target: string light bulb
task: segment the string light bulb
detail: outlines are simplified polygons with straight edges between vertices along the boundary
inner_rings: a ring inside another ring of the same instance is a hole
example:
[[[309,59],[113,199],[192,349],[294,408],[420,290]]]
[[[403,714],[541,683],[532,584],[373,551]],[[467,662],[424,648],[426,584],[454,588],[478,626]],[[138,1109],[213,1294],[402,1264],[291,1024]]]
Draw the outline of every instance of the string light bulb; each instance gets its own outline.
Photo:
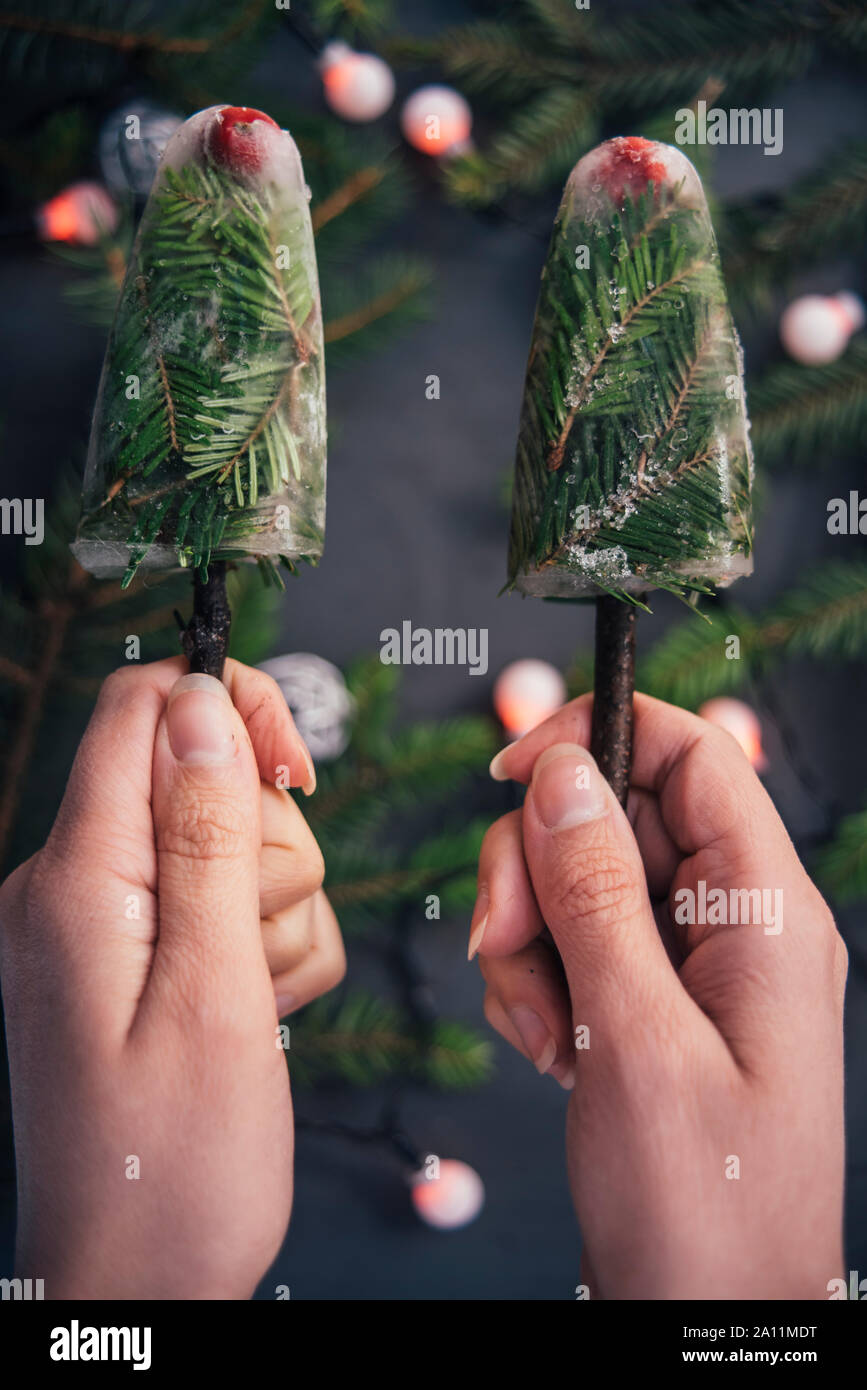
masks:
[[[767,769],[768,762],[762,746],[762,733],[760,721],[750,706],[739,700],[729,697],[717,697],[703,703],[698,710],[699,716],[731,734],[740,746],[755,770],[761,773]]]
[[[429,85],[419,89],[409,97],[403,106],[401,114],[401,127],[408,142],[416,149],[428,155],[439,156],[460,153],[468,147],[472,123],[472,112],[466,100],[452,88],[442,85]]]
[[[453,1159],[440,1159],[434,1155],[428,1155],[422,1168],[411,1177],[411,1198],[416,1213],[425,1224],[438,1230],[456,1230],[466,1226],[476,1219],[483,1208],[485,1197],[484,1183],[478,1173],[466,1163]]]
[[[319,68],[322,77],[325,99],[331,109],[345,120],[360,123],[376,120],[391,106],[395,93],[395,81],[391,70],[386,62],[374,54],[354,51],[345,42],[335,41],[326,45],[319,59]]]
[[[522,659],[507,665],[499,675],[494,685],[493,700],[495,711],[510,738],[518,738],[545,720],[565,703],[567,696],[566,683],[560,671],[549,663],[536,659]]]
[[[96,182],[82,181],[69,186],[39,207],[36,214],[37,231],[42,240],[85,246],[96,246],[102,237],[114,232],[118,223],[117,208],[105,188]]]

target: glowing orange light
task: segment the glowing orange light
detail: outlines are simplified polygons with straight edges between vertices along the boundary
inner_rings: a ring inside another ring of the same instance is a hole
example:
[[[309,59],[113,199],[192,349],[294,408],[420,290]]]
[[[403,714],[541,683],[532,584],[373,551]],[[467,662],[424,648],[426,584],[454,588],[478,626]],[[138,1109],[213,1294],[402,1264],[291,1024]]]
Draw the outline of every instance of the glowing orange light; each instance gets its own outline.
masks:
[[[484,1204],[484,1186],[480,1177],[470,1166],[458,1160],[444,1159],[440,1161],[438,1177],[427,1177],[424,1172],[415,1175],[410,1197],[417,1214],[427,1225],[443,1230],[458,1229],[476,1219]]]
[[[494,686],[493,701],[495,710],[509,737],[517,738],[533,729],[563,705],[567,695],[565,682],[560,672],[546,661],[527,659],[512,663],[501,672]]]
[[[469,105],[461,95],[450,88],[439,86],[428,86],[420,89],[410,96],[404,105],[401,116],[401,125],[406,139],[419,151],[434,156],[452,153],[467,146],[472,126],[472,115]]]
[[[112,232],[117,224],[117,209],[103,186],[95,183],[81,182],[70,186],[42,205],[37,214],[38,231],[43,240],[93,246],[98,243],[102,234]]]
[[[752,709],[742,701],[727,697],[718,697],[705,702],[697,712],[705,720],[729,732],[739,745],[756,771],[761,772],[767,769],[768,761],[762,746],[760,722]]]

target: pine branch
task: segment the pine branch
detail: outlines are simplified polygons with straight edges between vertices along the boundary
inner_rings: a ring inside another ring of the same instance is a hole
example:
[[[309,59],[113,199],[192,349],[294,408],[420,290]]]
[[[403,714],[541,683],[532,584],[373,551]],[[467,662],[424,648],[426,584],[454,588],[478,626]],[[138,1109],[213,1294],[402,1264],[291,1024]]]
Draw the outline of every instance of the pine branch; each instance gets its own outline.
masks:
[[[357,762],[348,756],[333,768],[324,769],[317,795],[309,806],[309,818],[317,833],[338,838],[349,822],[355,823],[361,815],[367,815],[369,803],[387,799],[389,804],[404,807],[423,802],[431,796],[451,789],[461,777],[483,769],[495,752],[496,740],[493,726],[489,720],[469,716],[433,723],[418,723],[390,738],[367,744],[368,752]],[[353,755],[360,750],[357,734],[349,748]]]
[[[318,233],[325,226],[334,219],[340,216],[360,200],[367,196],[380,185],[385,175],[385,171],[382,167],[372,166],[355,171],[336,189],[312,209],[311,216],[314,233]]]
[[[491,1044],[460,1023],[437,1019],[430,1037],[418,1035],[401,1012],[368,995],[355,992],[336,1009],[330,1000],[317,1001],[292,1021],[287,1060],[292,1078],[305,1086],[335,1077],[358,1086],[371,1086],[391,1076],[410,1076],[442,1089],[456,1089],[478,1085],[490,1075],[494,1054]]]
[[[355,709],[352,732],[352,751],[361,763],[376,761],[383,757],[390,747],[390,727],[396,715],[396,699],[400,681],[399,669],[395,666],[384,664],[377,653],[356,659],[347,669],[346,681]]]
[[[488,154],[482,155],[476,152],[454,158],[446,168],[446,182],[455,196],[470,203],[487,203],[493,201],[507,188],[516,185],[529,191],[545,186],[562,168],[569,168],[593,141],[597,128],[597,122],[592,102],[586,93],[569,86],[552,86],[527,105],[494,141]]]
[[[709,621],[704,623],[692,616],[670,628],[645,657],[639,657],[637,684],[639,689],[660,699],[693,710],[711,696],[730,693],[742,686],[750,674],[750,656],[755,647],[755,629],[747,616],[727,606],[723,614],[708,608],[702,610]],[[726,642],[731,635],[740,640],[740,659],[726,659]]]
[[[433,41],[399,39],[390,41],[384,50],[391,60],[414,67],[423,62],[443,67],[470,90],[492,92],[505,100],[527,95],[553,84],[574,81],[578,73],[572,53],[553,50],[549,40],[545,45],[535,42],[529,31],[522,25],[483,21],[447,31]]]
[[[729,606],[721,613],[710,608],[702,609],[708,623],[689,618],[671,628],[639,662],[638,685],[645,693],[692,710],[709,698],[741,689],[758,671],[764,673],[791,656],[807,655],[819,658],[859,660],[867,650],[867,563],[840,561],[823,566],[763,615],[751,616]],[[726,651],[729,637],[740,639],[740,658],[730,659]]]
[[[51,111],[31,130],[16,130],[13,135],[0,138],[0,166],[18,196],[29,193],[34,202],[55,195],[58,190],[80,176],[80,172],[89,162],[96,132],[92,116],[82,104],[71,104]]]
[[[827,365],[810,367],[788,362],[774,364],[749,389],[752,436],[759,464],[770,469],[804,464],[815,470],[839,458],[842,453],[858,453],[867,438],[867,340],[855,337],[844,355],[837,361]]]
[[[357,36],[376,37],[382,33],[391,20],[393,7],[392,0],[309,0],[308,8],[319,30],[327,35],[337,33],[348,39]]]
[[[254,547],[248,539],[269,524],[270,514],[256,505],[301,481],[301,443],[295,405],[300,391],[299,376],[314,357],[317,308],[307,269],[309,260],[303,218],[280,233],[297,238],[284,261],[275,244],[273,193],[267,186],[258,193],[209,165],[190,164],[181,170],[165,168],[161,186],[141,228],[107,352],[104,393],[96,414],[104,432],[98,441],[105,478],[88,471],[81,538],[98,537],[109,525],[126,526],[131,559],[123,582],[129,583],[153,543],[173,548],[180,566],[193,565],[204,582],[210,557],[224,559]],[[315,487],[293,497],[293,536],[314,556],[319,552]],[[130,400],[129,381],[138,382],[137,393]]]
[[[622,576],[646,576],[646,585],[681,593],[708,587],[701,577],[713,555],[725,566],[733,550],[749,550],[748,512],[750,457],[738,400],[724,397],[719,383],[739,377],[739,361],[710,230],[700,213],[680,206],[670,191],[649,184],[635,203],[629,197],[611,228],[583,219],[567,185],[545,267],[527,372],[516,460],[509,567],[511,583],[554,566],[582,576],[604,592],[628,598]],[[588,247],[587,270],[574,265],[574,247]],[[721,464],[721,431],[727,436],[724,471]]]
[[[726,88],[730,104],[751,95],[759,85],[775,84],[801,73],[819,51],[864,52],[867,47],[867,23],[859,0],[769,0],[760,7],[745,0],[696,0],[657,8],[651,25],[644,14],[620,14],[600,21],[595,12],[578,12],[560,0],[524,0],[510,9],[514,19],[478,23],[447,31],[436,41],[401,40],[389,46],[390,57],[415,67],[421,61],[444,67],[459,83],[499,103],[512,122],[507,157],[484,151],[455,162],[448,180],[455,195],[472,203],[493,202],[507,187],[530,188],[562,179],[583,149],[575,147],[575,117],[564,94],[581,101],[598,119],[609,115],[622,127],[624,112],[641,113],[686,104],[711,80]],[[547,109],[546,138],[540,139],[539,118]],[[585,148],[594,137],[587,131]]]
[[[789,594],[767,616],[760,625],[756,643],[756,651],[782,649],[787,654],[806,654],[815,657],[835,657],[845,660],[860,659],[867,648],[867,563],[860,561],[839,561],[827,565],[810,576],[804,584]]]
[[[810,172],[768,205],[768,199],[730,208],[721,224],[721,250],[726,274],[741,307],[768,301],[768,285],[782,282],[836,252],[844,254],[863,241],[867,231],[867,141],[849,141],[816,170]]]
[[[362,843],[330,842],[326,854],[326,891],[346,933],[351,934],[367,926],[380,924],[384,913],[392,912],[403,903],[415,901],[423,908],[426,896],[433,893],[440,897],[440,912],[462,911],[473,902],[478,857],[482,840],[489,824],[488,820],[475,820],[460,829],[449,831],[424,839],[408,857],[386,852],[380,844],[369,849]]]
[[[257,18],[261,7],[257,0],[242,7],[230,24],[216,34],[206,37],[175,36],[152,29],[114,28],[79,22],[51,14],[58,6],[45,5],[46,14],[24,14],[6,11],[0,12],[0,30],[16,31],[111,48],[126,53],[151,52],[162,55],[200,56],[217,47],[224,46],[236,38]]]
[[[595,380],[616,344],[624,336],[622,331],[615,338],[609,330],[589,364],[582,363],[566,390],[571,400],[559,434],[549,450],[548,469],[554,471],[562,465],[566,444],[580,410],[586,404]],[[685,264],[660,284],[650,284],[620,316],[617,328],[625,331],[634,325],[648,306],[653,305],[675,286],[680,285],[706,268],[706,261],[692,261]],[[688,389],[692,376],[699,368],[702,356],[706,354],[706,345],[713,335],[710,326],[704,331],[703,344],[697,345],[694,357],[688,368],[684,395]],[[654,438],[657,442],[673,425],[683,401],[679,397],[677,410],[661,429],[656,431]],[[642,448],[636,475],[642,480],[648,451]],[[655,219],[650,217],[647,224],[647,236],[654,230]]]
[[[74,561],[70,564],[67,581],[70,598],[65,602],[51,602],[43,606],[41,613],[41,635],[39,655],[27,684],[27,697],[20,702],[18,716],[13,728],[9,754],[4,766],[2,788],[0,792],[0,863],[5,858],[10,834],[18,806],[23,778],[33,753],[48,690],[53,681],[75,609],[74,604],[76,593],[87,580],[84,572]]]
[[[327,317],[324,326],[324,340],[329,349],[329,363],[350,349],[356,353],[370,348],[389,336],[396,322],[416,320],[426,315],[427,307],[424,293],[431,279],[429,268],[416,258],[392,255],[354,272],[351,278],[333,279],[329,285],[324,300]]]
[[[812,867],[821,888],[843,905],[867,896],[867,810],[844,817],[838,825],[832,838],[814,857]]]

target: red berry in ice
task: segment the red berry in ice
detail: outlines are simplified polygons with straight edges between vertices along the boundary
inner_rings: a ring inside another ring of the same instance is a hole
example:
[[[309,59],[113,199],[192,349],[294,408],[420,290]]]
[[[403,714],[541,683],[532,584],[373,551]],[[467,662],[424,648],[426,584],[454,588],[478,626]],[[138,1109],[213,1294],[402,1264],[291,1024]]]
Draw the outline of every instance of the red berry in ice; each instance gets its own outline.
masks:
[[[634,199],[644,192],[648,182],[653,180],[657,188],[666,182],[666,165],[660,157],[660,147],[656,142],[640,137],[614,137],[603,146],[604,158],[598,171],[614,202],[620,204],[628,192]]]
[[[237,176],[256,174],[261,168],[266,154],[268,137],[265,131],[265,126],[280,129],[276,122],[264,112],[248,107],[224,107],[215,114],[205,134],[205,151],[211,162]]]

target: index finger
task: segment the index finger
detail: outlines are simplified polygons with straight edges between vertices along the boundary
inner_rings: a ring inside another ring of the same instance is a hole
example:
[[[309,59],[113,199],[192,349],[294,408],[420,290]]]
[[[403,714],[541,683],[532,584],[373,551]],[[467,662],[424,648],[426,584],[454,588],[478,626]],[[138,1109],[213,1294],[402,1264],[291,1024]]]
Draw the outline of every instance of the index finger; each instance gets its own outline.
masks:
[[[687,711],[637,692],[634,697],[634,756],[629,785],[658,793],[675,763],[689,751],[690,747],[710,730],[708,723]],[[590,748],[593,695],[589,693],[572,700],[523,737],[497,754],[492,761],[490,771],[495,780],[512,779],[529,784],[536,759],[547,748],[557,743],[566,742]]]
[[[630,786],[658,795],[666,826],[682,853],[693,853],[714,841],[746,807],[759,805],[777,819],[772,803],[736,741],[728,734],[690,712],[637,692],[634,698],[634,752]],[[493,760],[490,771],[495,780],[512,779],[529,784],[537,757],[547,748],[559,742],[571,742],[590,747],[593,694],[586,694],[570,702],[518,741],[501,751]],[[671,797],[671,785],[676,773],[678,785],[683,777],[705,793],[700,799]],[[720,788],[730,787],[731,796],[720,796]]]

